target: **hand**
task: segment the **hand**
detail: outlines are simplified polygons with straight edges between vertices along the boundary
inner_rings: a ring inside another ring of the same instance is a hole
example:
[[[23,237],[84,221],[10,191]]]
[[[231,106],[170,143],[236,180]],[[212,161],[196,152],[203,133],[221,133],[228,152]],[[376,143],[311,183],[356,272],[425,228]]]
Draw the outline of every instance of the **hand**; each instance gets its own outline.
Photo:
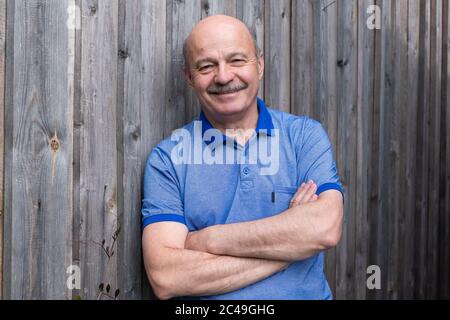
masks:
[[[292,198],[289,207],[290,208],[294,207],[298,205],[310,202],[317,201],[318,197],[315,193],[317,190],[317,185],[311,180],[307,183],[302,183]]]

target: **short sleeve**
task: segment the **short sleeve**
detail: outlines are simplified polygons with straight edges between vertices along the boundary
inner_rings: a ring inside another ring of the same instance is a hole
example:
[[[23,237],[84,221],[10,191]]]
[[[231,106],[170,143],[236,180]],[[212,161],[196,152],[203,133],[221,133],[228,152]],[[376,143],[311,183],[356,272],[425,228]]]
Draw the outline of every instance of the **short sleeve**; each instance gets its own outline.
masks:
[[[316,193],[319,194],[327,190],[334,189],[340,191],[343,197],[344,196],[333,156],[333,149],[327,134],[324,128],[319,122],[309,118],[306,119],[300,141],[299,149],[297,151],[297,163],[300,180],[300,182],[305,182],[311,180],[315,182],[318,188]]]
[[[154,148],[147,161],[144,174],[142,208],[141,207],[142,224],[142,229],[153,223],[164,221],[172,221],[186,224],[184,216],[184,208],[182,200],[179,181],[170,157],[159,148]]]

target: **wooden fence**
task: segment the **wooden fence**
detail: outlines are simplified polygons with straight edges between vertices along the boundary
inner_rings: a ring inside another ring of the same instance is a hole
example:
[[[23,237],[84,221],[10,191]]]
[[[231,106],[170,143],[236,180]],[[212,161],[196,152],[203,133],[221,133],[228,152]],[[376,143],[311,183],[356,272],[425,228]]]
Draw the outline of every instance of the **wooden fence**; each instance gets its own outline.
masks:
[[[0,284],[4,298],[23,299],[108,299],[118,293],[118,299],[138,299],[152,297],[142,266],[140,238],[140,206],[143,166],[152,146],[199,113],[198,102],[183,80],[181,51],[184,39],[196,22],[207,15],[223,13],[241,18],[255,30],[259,44],[265,52],[266,68],[261,94],[270,106],[297,114],[306,114],[325,124],[332,141],[346,198],[344,233],[338,248],[326,252],[326,272],[336,299],[361,299],[450,298],[450,63],[449,2],[443,0],[138,0],[0,0],[0,176],[4,190],[0,189],[0,246]],[[379,265],[381,272],[381,290],[369,290],[366,285],[369,265]],[[81,290],[70,289],[66,283],[70,264],[81,268]],[[381,28],[373,30],[366,25],[372,16],[367,10],[373,3],[380,8]]]

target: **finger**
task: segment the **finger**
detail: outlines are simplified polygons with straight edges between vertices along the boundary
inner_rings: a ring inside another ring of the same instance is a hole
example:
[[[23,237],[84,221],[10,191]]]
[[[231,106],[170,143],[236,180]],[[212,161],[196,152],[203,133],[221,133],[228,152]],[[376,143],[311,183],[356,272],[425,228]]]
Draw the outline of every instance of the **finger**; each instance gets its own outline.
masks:
[[[311,186],[311,182],[307,182],[309,183],[305,183],[305,185],[300,189],[298,194],[293,200],[293,206],[295,206],[305,202],[305,196],[308,192],[308,191]]]
[[[293,207],[297,205],[298,205],[298,201],[300,196],[304,193],[305,193],[307,189],[307,185],[306,183],[302,183],[294,195],[291,199],[289,208]]]
[[[310,190],[314,185],[314,184],[311,180],[309,181],[308,181],[306,190],[299,196],[298,201],[301,205],[301,203],[305,203],[309,201],[309,198],[312,194]]]
[[[316,190],[317,192],[317,185],[314,183],[312,183],[306,193],[302,202],[304,203],[308,202],[313,201],[313,195],[314,197]]]
[[[307,184],[303,182],[292,197],[290,202],[289,203],[289,208],[296,207],[294,206],[298,205],[298,200],[301,195],[306,192],[307,186]]]

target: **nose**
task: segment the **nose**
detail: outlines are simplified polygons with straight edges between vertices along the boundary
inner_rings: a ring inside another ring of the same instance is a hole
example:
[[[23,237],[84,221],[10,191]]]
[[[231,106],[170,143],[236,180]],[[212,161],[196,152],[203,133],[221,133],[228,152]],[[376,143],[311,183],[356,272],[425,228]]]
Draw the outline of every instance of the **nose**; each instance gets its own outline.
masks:
[[[234,74],[230,68],[224,63],[220,63],[217,69],[217,72],[215,76],[215,82],[218,84],[224,85],[232,81],[234,77]]]

